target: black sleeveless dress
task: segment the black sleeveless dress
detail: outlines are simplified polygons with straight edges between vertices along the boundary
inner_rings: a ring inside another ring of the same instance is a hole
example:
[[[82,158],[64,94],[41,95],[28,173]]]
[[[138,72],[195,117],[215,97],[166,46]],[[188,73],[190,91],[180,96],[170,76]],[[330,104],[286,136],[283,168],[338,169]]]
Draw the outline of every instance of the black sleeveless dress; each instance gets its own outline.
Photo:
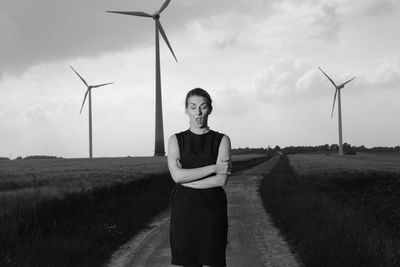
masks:
[[[170,225],[170,241],[172,258],[171,263],[177,265],[203,264],[213,266],[226,266],[226,256],[227,234],[228,227],[227,220],[227,200],[225,192],[222,187],[218,187],[206,189],[195,189],[176,184],[172,191],[170,199],[171,214]],[[199,135],[193,133],[189,130],[176,134],[180,152],[180,159],[183,169],[196,168],[205,166],[215,164],[217,159],[219,146],[224,135],[211,130],[205,134]]]

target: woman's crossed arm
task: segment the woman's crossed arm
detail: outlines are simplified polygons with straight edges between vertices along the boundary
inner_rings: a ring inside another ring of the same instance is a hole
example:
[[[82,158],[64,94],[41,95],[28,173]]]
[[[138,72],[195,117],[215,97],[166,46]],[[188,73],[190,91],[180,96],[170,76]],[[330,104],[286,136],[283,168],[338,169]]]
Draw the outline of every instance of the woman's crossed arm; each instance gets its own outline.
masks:
[[[225,135],[222,139],[219,148],[217,160],[216,164],[210,165],[204,167],[189,169],[183,169],[179,163],[180,155],[178,143],[176,136],[172,135],[169,140],[168,147],[168,166],[172,177],[175,182],[193,188],[210,188],[220,186],[224,186],[226,183],[231,170],[231,161],[230,154],[231,146],[229,137]],[[212,176],[208,175],[216,174]]]

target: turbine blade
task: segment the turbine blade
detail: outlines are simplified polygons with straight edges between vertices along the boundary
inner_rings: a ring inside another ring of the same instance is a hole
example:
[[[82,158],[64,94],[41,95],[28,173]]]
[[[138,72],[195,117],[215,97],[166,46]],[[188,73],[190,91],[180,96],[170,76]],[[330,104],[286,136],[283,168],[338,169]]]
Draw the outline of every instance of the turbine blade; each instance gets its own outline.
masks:
[[[86,99],[90,89],[88,89],[85,94],[84,97],[82,105],[80,111],[80,115],[84,106],[85,102]]]
[[[160,22],[158,21],[160,20],[156,20],[157,25],[158,23],[159,30],[163,38],[170,50],[174,57],[176,61],[177,62],[178,62],[176,57],[171,46],[165,33],[162,27]]]
[[[336,89],[335,92],[333,104],[331,116],[332,119],[333,115],[335,104],[337,93],[338,89]]]
[[[355,79],[355,77],[353,77],[353,78],[345,82],[339,86],[339,87],[343,88],[346,84]]]
[[[333,80],[319,67],[318,68],[328,79],[335,87],[336,89],[337,87]]]
[[[111,13],[127,15],[136,16],[148,17],[152,17],[153,16],[149,14],[144,12],[138,11],[129,11],[131,12],[127,11],[128,12],[122,11],[107,11],[105,12]]]
[[[78,76],[88,88],[89,85],[87,83],[79,74],[71,65],[70,67]]]
[[[112,82],[107,83],[98,85],[91,86],[93,87],[91,88],[95,88],[107,85],[112,84],[114,83]]]
[[[163,10],[165,10],[167,6],[168,6],[171,0],[166,0],[162,6],[158,11],[156,14],[160,14]]]

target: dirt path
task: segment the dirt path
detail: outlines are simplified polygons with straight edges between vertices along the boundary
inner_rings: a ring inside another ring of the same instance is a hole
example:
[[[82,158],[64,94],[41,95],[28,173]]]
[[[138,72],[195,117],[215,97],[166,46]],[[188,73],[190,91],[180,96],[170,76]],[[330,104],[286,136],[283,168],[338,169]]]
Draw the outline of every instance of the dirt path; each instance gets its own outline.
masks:
[[[264,174],[269,172],[276,162],[277,157],[269,161],[231,177],[225,190],[228,198],[228,216],[229,220],[228,239],[229,243],[227,249],[227,266],[232,267],[238,267],[245,266],[249,267],[268,266],[299,266],[294,256],[280,235],[278,230],[274,227],[263,207],[258,191],[259,184]],[[166,212],[155,219],[148,230],[145,231],[126,244],[113,255],[108,266],[113,267],[137,267],[144,266],[165,267],[170,266],[169,227],[169,213]]]

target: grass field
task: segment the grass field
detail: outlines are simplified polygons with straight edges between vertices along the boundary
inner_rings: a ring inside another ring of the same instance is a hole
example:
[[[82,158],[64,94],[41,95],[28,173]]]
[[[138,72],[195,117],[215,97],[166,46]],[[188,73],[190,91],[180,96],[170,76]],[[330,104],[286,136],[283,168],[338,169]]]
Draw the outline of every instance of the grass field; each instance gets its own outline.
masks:
[[[400,173],[400,154],[381,154],[359,153],[356,155],[349,155],[341,157],[335,154],[328,155],[322,154],[295,154],[289,155],[290,163],[293,168],[298,175],[326,175],[336,173],[351,172],[374,173],[372,172],[381,173]]]
[[[9,191],[14,191],[29,188],[57,188],[57,191],[64,192],[70,192],[90,190],[94,188],[132,181],[132,179],[139,179],[148,175],[168,172],[166,158],[164,157],[127,157],[125,158],[104,158],[82,159],[40,159],[24,160],[0,161],[0,192]],[[248,155],[233,155],[232,160],[237,162],[259,157],[263,155],[252,154]]]
[[[61,191],[67,191],[87,190],[101,186],[124,182],[142,177],[149,174],[153,174],[167,171],[166,161],[164,157],[138,157],[134,158],[105,158],[83,159],[42,159],[6,161],[0,162],[0,191],[19,190],[26,188],[36,188],[45,187],[49,188],[56,187]]]
[[[266,209],[271,215],[274,222],[284,235],[305,266],[400,266],[400,214],[399,210],[400,196],[400,155],[363,154],[342,157],[319,154],[299,154],[281,157],[274,169],[261,181],[260,192]]]
[[[15,209],[15,205],[19,205],[25,202],[31,203],[45,201],[56,198],[62,198],[65,194],[89,192],[97,188],[101,188],[128,183],[145,178],[152,175],[157,175],[168,173],[167,163],[165,157],[129,157],[125,158],[105,158],[83,159],[44,159],[26,160],[0,161],[0,211],[3,213],[9,210]],[[261,157],[261,155],[254,154],[252,155],[235,155],[231,157],[234,162],[244,162],[253,158]]]
[[[168,207],[170,191],[173,185],[167,169],[166,158],[113,158],[25,160],[0,162],[0,266],[99,266],[105,263],[114,251],[145,227],[152,218]],[[239,171],[267,160],[266,155],[233,155],[233,171]]]

